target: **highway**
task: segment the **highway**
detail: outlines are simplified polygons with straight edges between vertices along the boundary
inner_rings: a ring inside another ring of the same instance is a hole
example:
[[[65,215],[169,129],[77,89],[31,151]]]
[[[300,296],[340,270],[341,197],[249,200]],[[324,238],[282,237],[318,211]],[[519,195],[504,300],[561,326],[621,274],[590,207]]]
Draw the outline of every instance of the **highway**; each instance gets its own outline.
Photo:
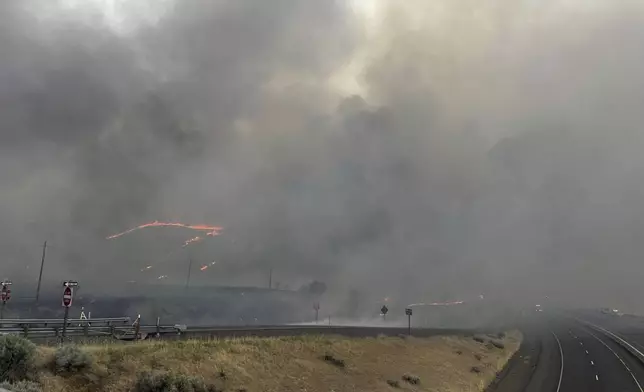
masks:
[[[527,316],[519,327],[524,335],[524,342],[504,370],[485,392],[644,392],[644,318],[607,316],[592,312],[545,312]],[[408,334],[407,328],[315,325],[300,326],[288,325],[277,326],[197,327],[158,326],[142,325],[139,330],[143,337],[154,338],[168,339],[239,337],[244,336],[287,336],[317,334],[328,334],[354,337],[395,336]],[[129,322],[119,327],[109,327],[94,325],[88,328],[79,327],[80,320],[74,320],[74,325],[68,329],[69,339],[73,340],[89,336],[111,335],[115,330],[125,334],[121,338],[135,337]],[[419,337],[442,335],[471,335],[496,331],[447,329],[431,329],[413,328],[412,335]],[[29,330],[29,338],[46,343],[58,341],[53,334],[53,319],[46,326],[35,326]],[[2,328],[3,332],[23,334],[19,324],[9,328]]]
[[[540,391],[567,392],[644,392],[644,357],[638,358],[630,352],[627,345],[634,347],[641,346],[644,341],[635,342],[620,333],[609,330],[607,326],[616,327],[611,321],[595,317],[591,323],[571,317],[558,315],[548,317],[528,324],[521,328],[525,337],[524,343],[496,384],[489,388],[487,392],[536,392]],[[644,330],[640,330],[639,333],[631,336],[644,336]],[[632,334],[636,330],[628,329]]]

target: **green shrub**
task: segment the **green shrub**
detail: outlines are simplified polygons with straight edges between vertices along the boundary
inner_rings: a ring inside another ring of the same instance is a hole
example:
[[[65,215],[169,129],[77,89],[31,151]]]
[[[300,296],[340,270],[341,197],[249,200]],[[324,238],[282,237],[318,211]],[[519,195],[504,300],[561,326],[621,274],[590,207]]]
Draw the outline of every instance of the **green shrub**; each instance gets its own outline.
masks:
[[[417,376],[410,374],[409,375],[408,373],[403,375],[402,379],[410,384],[415,385],[420,384],[420,378]]]
[[[344,360],[336,358],[331,354],[327,354],[323,356],[323,360],[328,362],[328,363],[332,364],[337,367],[341,368],[345,368],[346,364]]]
[[[76,346],[72,345],[58,347],[54,354],[54,360],[55,372],[59,374],[71,374],[83,372],[92,368],[93,360],[90,354]]]
[[[28,381],[18,381],[14,383],[4,382],[0,383],[0,388],[8,390],[12,392],[43,392],[42,386],[36,382]]]
[[[400,384],[397,380],[393,380],[389,379],[385,382],[387,382],[387,384],[393,388],[400,388]]]
[[[475,335],[474,337],[473,335],[473,340],[479,343],[485,343],[485,339],[484,337],[479,335]]]
[[[145,372],[140,374],[136,382],[133,392],[221,392],[213,385],[206,384],[202,378],[180,374],[176,374],[168,372]]]
[[[15,382],[25,380],[33,380],[37,374],[35,365],[36,347],[33,343],[26,339],[15,335],[9,334],[0,336],[0,381]]]
[[[495,347],[499,349],[504,349],[505,347],[504,343],[500,341],[496,340],[491,340],[490,343],[492,347]]]

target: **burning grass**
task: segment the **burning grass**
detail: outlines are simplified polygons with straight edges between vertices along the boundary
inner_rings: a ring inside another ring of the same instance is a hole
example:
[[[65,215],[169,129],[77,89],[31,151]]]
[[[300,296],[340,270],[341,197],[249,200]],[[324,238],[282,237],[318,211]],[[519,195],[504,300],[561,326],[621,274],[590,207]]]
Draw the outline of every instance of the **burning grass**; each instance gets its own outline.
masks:
[[[111,392],[132,391],[141,375],[152,370],[201,377],[213,390],[230,391],[336,391],[392,391],[391,380],[407,380],[404,376],[413,374],[418,383],[402,382],[396,383],[399,390],[432,391],[445,391],[482,390],[494,377],[518,347],[521,339],[520,332],[510,332],[500,341],[504,343],[505,349],[491,348],[464,337],[436,337],[424,339],[388,337],[353,339],[339,337],[317,336],[273,338],[243,338],[239,339],[144,342],[125,344],[90,345],[84,347],[93,358],[93,369],[87,374],[70,377],[54,374],[44,367],[40,378],[47,392],[77,391],[102,391]],[[43,364],[54,355],[54,349],[41,347],[40,352]],[[481,369],[479,373],[470,372],[473,365]],[[458,351],[470,355],[458,355]],[[480,356],[480,361],[475,359],[475,355]]]

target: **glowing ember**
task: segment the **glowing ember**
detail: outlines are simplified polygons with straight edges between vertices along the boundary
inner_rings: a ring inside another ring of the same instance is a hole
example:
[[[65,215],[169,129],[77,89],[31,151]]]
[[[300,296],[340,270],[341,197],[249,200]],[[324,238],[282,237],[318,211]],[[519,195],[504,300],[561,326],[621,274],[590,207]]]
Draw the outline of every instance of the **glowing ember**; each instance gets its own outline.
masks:
[[[197,237],[192,238],[185,241],[182,247],[185,247],[191,244],[192,243],[197,242],[203,239],[202,238],[202,237],[197,236]]]
[[[186,224],[178,222],[165,222],[153,221],[155,222],[146,223],[119,233],[106,237],[106,239],[114,239],[130,233],[134,231],[143,229],[151,227],[176,227],[185,228],[198,231],[205,231],[207,236],[215,236],[219,235],[223,228],[218,226],[200,225],[194,225]]]

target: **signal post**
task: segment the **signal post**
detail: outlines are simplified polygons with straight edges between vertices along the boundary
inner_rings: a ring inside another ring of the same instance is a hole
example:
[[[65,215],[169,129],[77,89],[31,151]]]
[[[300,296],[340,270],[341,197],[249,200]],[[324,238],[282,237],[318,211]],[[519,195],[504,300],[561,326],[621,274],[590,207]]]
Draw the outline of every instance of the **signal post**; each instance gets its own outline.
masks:
[[[0,319],[3,319],[4,314],[4,310],[7,302],[10,300],[11,296],[11,291],[10,287],[12,284],[12,282],[8,280],[4,280],[1,284],[0,297],[1,304],[0,311]]]

